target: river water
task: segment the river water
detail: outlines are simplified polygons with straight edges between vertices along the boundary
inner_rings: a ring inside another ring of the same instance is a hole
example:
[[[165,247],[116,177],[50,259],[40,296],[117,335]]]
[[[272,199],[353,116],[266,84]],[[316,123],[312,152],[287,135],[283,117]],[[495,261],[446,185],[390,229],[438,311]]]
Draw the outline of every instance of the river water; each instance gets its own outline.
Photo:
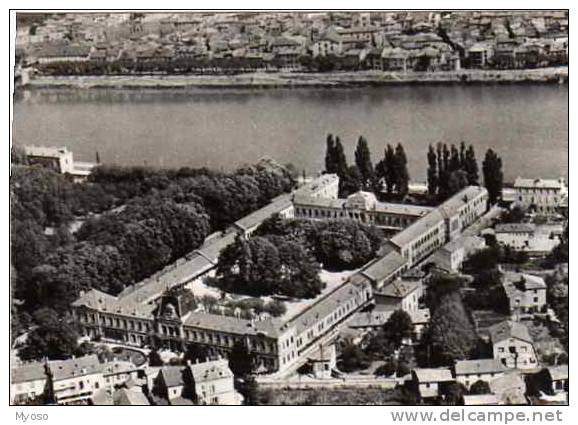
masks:
[[[310,174],[323,168],[326,134],[339,134],[351,162],[358,135],[364,135],[370,146],[374,162],[381,157],[386,144],[401,142],[405,148],[412,180],[425,181],[427,145],[436,142],[458,143],[462,140],[474,144],[480,165],[485,151],[490,147],[498,151],[503,160],[506,181],[518,177],[568,177],[568,85],[486,85],[466,86],[439,86],[409,86],[348,88],[248,89],[167,89],[163,90],[105,89],[43,89],[24,92],[15,97],[13,132],[15,144],[28,144],[66,146],[75,152],[75,159],[93,161],[97,150],[102,162],[136,165],[211,167],[226,170],[268,155],[283,163],[290,162]]]

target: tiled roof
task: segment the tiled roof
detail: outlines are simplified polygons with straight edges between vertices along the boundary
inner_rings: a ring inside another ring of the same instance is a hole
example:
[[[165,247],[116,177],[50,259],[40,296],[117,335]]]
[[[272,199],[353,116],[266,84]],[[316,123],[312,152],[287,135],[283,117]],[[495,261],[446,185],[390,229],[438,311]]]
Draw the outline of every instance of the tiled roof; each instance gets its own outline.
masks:
[[[346,282],[334,290],[303,311],[303,312],[290,320],[286,325],[296,327],[296,333],[299,334],[333,312],[337,311],[337,309],[351,299],[359,290],[358,286],[355,285],[350,282]]]
[[[243,230],[251,229],[261,224],[265,220],[278,213],[288,208],[292,205],[291,194],[284,194],[275,198],[267,205],[235,222],[235,224]]]
[[[145,406],[150,405],[149,401],[143,393],[139,390],[134,390],[122,388],[116,391],[115,391],[113,395],[114,405],[118,405],[123,406],[127,405],[134,406],[134,405],[141,406]]]
[[[463,248],[467,253],[485,244],[485,240],[483,238],[476,236],[461,236],[456,239],[445,244],[441,249],[448,252],[454,252],[458,250]]]
[[[496,343],[502,341],[511,337],[525,341],[533,344],[533,339],[532,339],[526,326],[520,323],[508,320],[497,324],[490,327],[489,331],[492,343]]]
[[[270,337],[276,337],[279,333],[280,324],[277,319],[270,318],[263,320],[257,320],[253,321],[229,316],[198,312],[191,312],[185,316],[184,322],[184,326],[192,327],[211,330],[240,335],[253,334],[251,335],[264,334]]]
[[[97,355],[89,355],[82,357],[74,358],[66,360],[53,361],[49,362],[49,368],[52,374],[54,382],[75,377],[101,373],[104,365],[98,359]]]
[[[420,285],[414,281],[407,281],[398,279],[391,282],[382,288],[375,291],[377,295],[378,294],[384,296],[398,298],[404,298],[418,289]]]
[[[11,369],[11,383],[15,384],[27,382],[36,381],[46,380],[46,376],[44,364],[40,362],[35,362],[33,363],[21,365]]]
[[[465,406],[471,406],[492,405],[497,405],[501,404],[499,399],[496,395],[492,394],[477,394],[475,395],[464,395],[463,398]]]
[[[557,189],[561,189],[565,188],[565,184],[563,180],[547,179],[532,179],[522,178],[518,177],[515,181],[514,186],[516,188],[542,188]]]
[[[413,370],[413,372],[420,383],[445,382],[452,381],[453,379],[452,375],[450,370],[446,368],[417,368]]]
[[[229,367],[227,360],[223,359],[222,359],[192,364],[189,366],[193,377],[196,383],[226,378],[233,378],[233,374]]]
[[[359,272],[370,279],[375,282],[380,282],[390,277],[394,273],[403,267],[408,261],[391,248],[388,252],[380,253],[380,258],[373,261],[366,266]]]
[[[183,366],[163,366],[159,372],[159,377],[162,376],[164,382],[167,388],[178,386],[184,386],[183,371]]]
[[[556,366],[552,366],[547,368],[550,374],[552,380],[559,380],[568,379],[569,377],[569,370],[568,365],[560,365]]]
[[[455,365],[455,371],[456,375],[475,374],[482,374],[503,372],[507,369],[502,365],[502,363],[495,359],[479,359],[477,360],[469,360],[457,361]]]
[[[543,278],[529,274],[524,273],[512,272],[503,272],[503,277],[504,287],[507,292],[527,291],[528,290],[542,289],[546,290],[547,286]]]

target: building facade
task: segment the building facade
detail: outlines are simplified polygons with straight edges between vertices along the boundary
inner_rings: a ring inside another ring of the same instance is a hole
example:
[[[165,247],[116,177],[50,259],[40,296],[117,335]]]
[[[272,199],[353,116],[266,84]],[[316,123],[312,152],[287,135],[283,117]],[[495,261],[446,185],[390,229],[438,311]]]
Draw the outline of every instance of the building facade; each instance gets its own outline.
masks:
[[[556,179],[533,179],[517,178],[514,184],[514,188],[516,192],[516,202],[524,208],[530,209],[534,209],[538,212],[543,213],[554,213],[559,211],[560,207],[564,200],[568,195],[568,189],[563,178]]]
[[[532,339],[528,331],[527,327],[520,323],[512,321],[505,321],[492,326],[489,330],[491,343],[493,348],[494,359],[499,360],[506,368],[529,369],[539,367]]]

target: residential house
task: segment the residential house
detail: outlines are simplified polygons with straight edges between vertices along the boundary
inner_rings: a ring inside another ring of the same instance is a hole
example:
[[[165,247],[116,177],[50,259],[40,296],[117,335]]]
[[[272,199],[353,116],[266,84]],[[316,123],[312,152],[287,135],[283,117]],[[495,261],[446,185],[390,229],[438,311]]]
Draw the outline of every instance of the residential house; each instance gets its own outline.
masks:
[[[311,49],[314,57],[321,56],[339,56],[343,51],[342,37],[338,35],[332,34],[326,34],[312,44]]]
[[[470,67],[475,68],[486,68],[493,57],[494,50],[492,45],[488,43],[476,43],[468,49],[467,54],[470,66]]]
[[[103,375],[103,365],[95,354],[86,356],[64,360],[52,361],[48,363],[48,375],[55,401],[59,404],[83,404],[88,402],[96,391],[105,387]]]
[[[212,360],[190,364],[186,368],[185,373],[190,373],[194,394],[194,398],[197,404],[206,405],[241,405],[242,399],[238,393],[234,390],[234,377],[226,359],[220,358],[216,360]]]
[[[379,289],[374,291],[375,303],[383,309],[398,310],[402,310],[407,312],[419,310],[419,300],[423,295],[423,287],[420,281],[407,281],[399,278]]]
[[[515,250],[524,250],[528,248],[530,244],[530,240],[534,237],[535,231],[535,225],[531,223],[505,223],[501,224],[497,224],[495,228],[495,237],[497,242],[504,246],[508,246]]]
[[[495,359],[478,359],[476,360],[465,360],[457,361],[454,366],[455,380],[463,384],[466,388],[470,389],[471,385],[480,380],[482,381],[489,382],[502,376],[506,370],[506,368],[502,363]]]
[[[47,381],[47,377],[44,363],[40,362],[35,362],[27,364],[19,365],[11,368],[10,402],[16,404],[25,404],[36,399],[44,393]]]
[[[490,339],[493,349],[493,356],[508,368],[525,369],[529,369],[539,367],[532,337],[530,335],[526,326],[518,322],[507,320],[489,327]]]
[[[411,380],[409,384],[412,389],[418,398],[418,400],[433,399],[440,397],[443,393],[443,386],[453,381],[454,381],[450,369],[444,368],[417,368],[411,371]]]
[[[170,401],[183,396],[183,390],[185,386],[184,371],[182,366],[164,366],[159,370],[158,374],[154,380],[153,384],[152,393]]]
[[[546,294],[547,286],[543,278],[526,273],[510,272],[502,272],[502,283],[506,294],[509,300],[510,310],[513,314],[531,314],[545,311],[547,306],[546,299]]]

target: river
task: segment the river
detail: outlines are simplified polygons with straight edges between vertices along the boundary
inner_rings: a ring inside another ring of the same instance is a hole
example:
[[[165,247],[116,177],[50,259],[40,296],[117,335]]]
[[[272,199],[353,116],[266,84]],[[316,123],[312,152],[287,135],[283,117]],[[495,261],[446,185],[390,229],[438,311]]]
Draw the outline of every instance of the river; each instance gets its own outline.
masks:
[[[101,162],[136,165],[209,167],[227,170],[266,155],[312,173],[323,168],[326,134],[340,135],[351,163],[358,136],[363,134],[368,141],[374,162],[380,158],[387,143],[402,143],[406,151],[412,180],[425,181],[427,145],[436,142],[458,143],[462,141],[474,144],[480,166],[485,151],[491,147],[503,158],[505,179],[510,181],[517,176],[555,178],[568,176],[568,85],[477,85],[405,86],[338,88],[258,89],[60,89],[36,89],[19,93],[14,102],[13,140],[18,144],[66,146],[74,152],[76,159],[93,161],[98,150]]]

